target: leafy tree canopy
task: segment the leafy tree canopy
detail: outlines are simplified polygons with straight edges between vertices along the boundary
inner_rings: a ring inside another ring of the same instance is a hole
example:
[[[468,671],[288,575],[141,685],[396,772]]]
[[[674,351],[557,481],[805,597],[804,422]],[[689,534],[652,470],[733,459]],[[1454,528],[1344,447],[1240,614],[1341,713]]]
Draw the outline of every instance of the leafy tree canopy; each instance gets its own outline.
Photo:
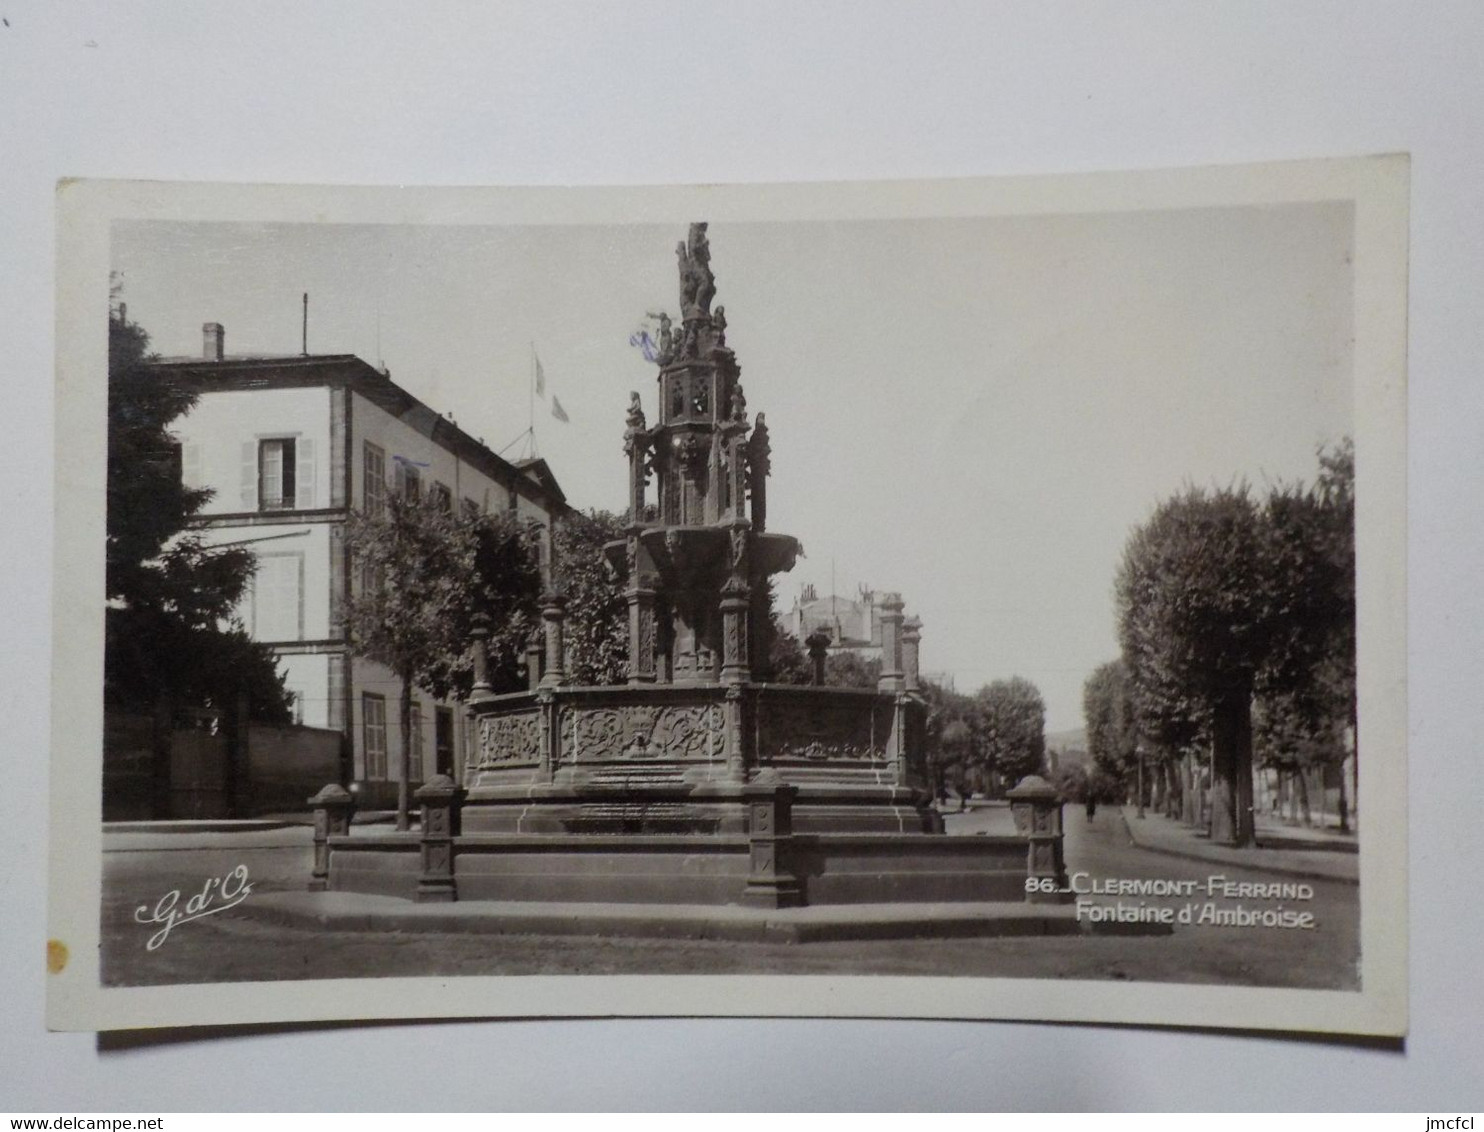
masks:
[[[1126,666],[1121,659],[1105,663],[1093,672],[1084,685],[1083,704],[1088,750],[1095,766],[1117,783],[1125,783],[1136,770],[1138,741],[1141,736],[1133,683]]]
[[[246,692],[250,714],[261,722],[288,723],[290,702],[271,649],[251,641],[233,616],[255,570],[255,556],[245,546],[211,547],[191,525],[213,493],[183,486],[178,445],[169,426],[196,403],[196,393],[152,366],[146,331],[113,312],[109,320],[108,451],[107,459],[105,693],[109,703],[144,711],[160,703],[226,709]]]
[[[625,538],[625,522],[622,517],[606,511],[593,510],[586,513],[573,513],[564,517],[556,527],[557,581],[567,600],[565,629],[567,677],[571,683],[583,685],[617,685],[627,681],[629,633],[627,599],[622,584],[604,556],[604,545]]]
[[[1262,699],[1261,736],[1278,751],[1329,749],[1337,718],[1354,719],[1354,626],[1353,447],[1348,440],[1319,453],[1320,471],[1313,486],[1279,484],[1259,503],[1246,486],[1212,491],[1190,488],[1167,501],[1129,539],[1116,584],[1120,643],[1133,687],[1141,735],[1170,754],[1211,738],[1217,798],[1213,837],[1243,845],[1251,839],[1252,704],[1254,693]]]
[[[987,684],[976,695],[983,723],[984,757],[989,766],[997,770],[1007,784],[1012,785],[1028,775],[1041,773],[1045,755],[1044,723],[1045,719],[1044,700],[1035,685],[1020,676]]]

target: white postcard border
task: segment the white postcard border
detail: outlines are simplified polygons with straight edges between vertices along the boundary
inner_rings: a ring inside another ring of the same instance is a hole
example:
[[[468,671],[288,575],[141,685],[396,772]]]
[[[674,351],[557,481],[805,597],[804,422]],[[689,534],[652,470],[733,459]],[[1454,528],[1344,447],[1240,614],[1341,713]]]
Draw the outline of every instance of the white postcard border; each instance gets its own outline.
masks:
[[[1389,1035],[1405,1033],[1407,996],[1406,801],[1406,286],[1409,165],[1404,155],[1166,171],[883,183],[631,188],[392,188],[68,181],[58,189],[56,473],[49,933],[68,959],[49,979],[48,1026],[80,1030],[376,1018],[690,1016],[992,1018]],[[1362,990],[1355,992],[1092,981],[874,976],[518,976],[367,979],[119,988],[100,985],[102,635],[106,338],[110,226],[117,219],[362,223],[483,224],[723,221],[1109,212],[1347,200],[1355,203],[1355,412],[1361,749],[1386,753],[1359,762]]]

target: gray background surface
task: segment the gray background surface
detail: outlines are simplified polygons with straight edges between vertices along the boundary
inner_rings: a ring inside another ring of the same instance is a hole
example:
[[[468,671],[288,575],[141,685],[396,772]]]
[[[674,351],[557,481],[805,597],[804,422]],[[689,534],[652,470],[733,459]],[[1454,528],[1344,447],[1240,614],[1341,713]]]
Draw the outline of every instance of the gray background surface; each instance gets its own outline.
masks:
[[[335,1108],[718,1107],[1467,1108],[1481,1103],[1471,1044],[1480,1018],[1480,667],[1484,638],[1477,570],[1484,557],[1484,386],[1478,378],[1484,300],[1483,101],[1484,13],[1474,3],[973,4],[693,5],[232,4],[53,5],[0,3],[0,323],[11,476],[0,555],[8,647],[0,655],[6,788],[0,799],[0,1002],[0,1108],[59,1112]],[[1093,1027],[908,1022],[622,1021],[377,1025],[127,1041],[45,1033],[42,1025],[45,825],[50,551],[53,185],[62,176],[341,183],[527,184],[868,179],[1181,166],[1394,151],[1413,153],[1410,367],[1410,540],[1412,1033],[1404,1051],[1361,1044]]]

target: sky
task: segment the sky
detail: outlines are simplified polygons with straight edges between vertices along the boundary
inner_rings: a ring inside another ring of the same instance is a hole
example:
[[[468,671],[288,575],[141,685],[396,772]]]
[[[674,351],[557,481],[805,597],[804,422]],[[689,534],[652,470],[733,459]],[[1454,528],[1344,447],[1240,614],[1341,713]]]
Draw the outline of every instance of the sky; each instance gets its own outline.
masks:
[[[709,231],[717,289],[752,413],[765,412],[774,446],[768,527],[800,538],[806,555],[777,585],[785,610],[805,583],[850,597],[860,585],[898,591],[923,624],[922,669],[952,675],[959,692],[1018,674],[1042,690],[1049,732],[1081,727],[1081,686],[1094,667],[1118,655],[1112,583],[1129,533],[1182,487],[1313,479],[1316,448],[1352,431],[1352,212],[1348,204],[1318,203],[1064,215],[713,223]],[[627,340],[649,312],[678,313],[675,249],[686,224],[502,226],[122,222],[114,224],[113,262],[129,312],[161,355],[200,355],[202,323],[222,322],[229,354],[298,354],[303,292],[309,292],[308,352],[353,354],[389,368],[393,380],[507,456],[523,455],[527,426],[575,507],[621,510],[626,494],[622,434],[630,390],[638,390],[653,421],[657,370]],[[548,399],[531,399],[534,357],[545,372]],[[549,396],[558,398],[570,422],[552,417]]]

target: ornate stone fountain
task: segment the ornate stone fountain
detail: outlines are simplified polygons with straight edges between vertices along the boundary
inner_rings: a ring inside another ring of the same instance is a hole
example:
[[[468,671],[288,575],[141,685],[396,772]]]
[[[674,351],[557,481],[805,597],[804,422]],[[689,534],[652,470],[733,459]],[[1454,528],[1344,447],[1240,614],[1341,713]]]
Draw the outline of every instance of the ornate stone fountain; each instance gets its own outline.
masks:
[[[904,627],[902,601],[892,593],[882,603],[882,666],[876,690],[770,684],[765,667],[772,627],[768,578],[792,568],[801,550],[795,538],[767,530],[768,430],[761,413],[750,424],[735,354],[727,345],[724,308],[716,307],[706,223],[697,223],[678,247],[681,326],[662,316],[658,346],[658,403],[653,426],[633,393],[624,434],[629,484],[627,537],[606,547],[608,561],[625,581],[630,622],[627,684],[609,687],[569,686],[563,674],[564,600],[558,592],[546,594],[544,670],[532,691],[495,696],[486,681],[482,641],[475,647],[475,687],[467,706],[473,742],[459,785],[446,779],[425,786],[421,856],[416,835],[338,836],[327,839],[327,886],[419,896],[429,899],[578,900],[767,904],[1022,899],[1027,845],[1021,838],[946,838],[927,789],[923,748],[925,705],[918,691],[917,622]]]

